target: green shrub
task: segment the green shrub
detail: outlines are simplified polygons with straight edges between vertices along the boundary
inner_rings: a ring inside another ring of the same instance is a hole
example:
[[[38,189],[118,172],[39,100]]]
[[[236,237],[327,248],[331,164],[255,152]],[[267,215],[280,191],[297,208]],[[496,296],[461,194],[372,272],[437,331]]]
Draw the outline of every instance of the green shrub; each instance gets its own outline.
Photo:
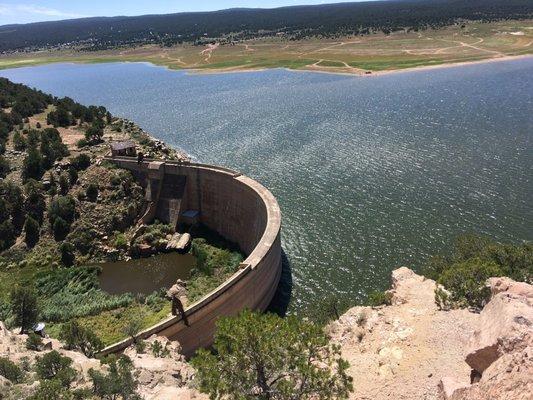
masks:
[[[63,218],[59,217],[57,217],[54,222],[53,225],[53,231],[55,240],[58,241],[64,240],[68,234],[70,230],[70,224],[66,222]]]
[[[61,174],[59,178],[59,180],[60,194],[64,196],[65,195],[67,194],[70,188],[70,184],[68,179],[66,175],[65,174]]]
[[[51,202],[48,211],[48,217],[52,226],[57,218],[62,218],[66,222],[70,224],[74,221],[76,213],[75,202],[74,198],[68,196],[61,196]]]
[[[25,220],[24,205],[24,200],[23,191],[20,185],[10,180],[5,180],[0,183],[0,195],[6,199],[8,203],[12,222],[18,236],[23,226]]]
[[[12,222],[9,220],[0,223],[0,252],[9,248],[15,243],[16,237],[15,229]]]
[[[214,341],[215,353],[202,349],[197,352],[197,356],[192,360],[192,364],[197,370],[198,383],[201,391],[208,394],[212,398],[245,399],[267,399],[271,398],[292,399],[337,399],[346,398],[353,389],[351,377],[347,374],[348,362],[341,358],[339,346],[331,345],[327,336],[319,326],[305,322],[293,316],[282,318],[272,314],[259,314],[244,310],[238,317],[221,317],[218,321]]]
[[[65,343],[67,349],[80,351],[85,355],[90,358],[94,357],[103,347],[102,341],[90,330],[81,326],[76,321],[72,321],[62,325],[61,330],[58,338]]]
[[[334,320],[337,320],[351,305],[349,301],[339,299],[339,297],[331,295],[320,299],[315,302],[315,307],[305,315],[308,319],[318,325],[323,326]]]
[[[14,363],[10,360],[4,357],[0,357],[0,375],[7,379],[13,383],[20,383],[23,381],[24,375],[23,371]]]
[[[27,150],[27,154],[23,162],[23,167],[22,174],[24,181],[31,179],[40,180],[44,172],[43,165],[43,158],[39,150],[34,146],[30,146]]]
[[[25,238],[26,243],[29,247],[33,247],[39,240],[40,232],[40,228],[38,223],[35,219],[28,215],[24,224]]]
[[[75,185],[77,183],[79,176],[78,178],[78,173],[76,169],[71,165],[69,168],[68,172],[69,178],[69,182],[71,186]]]
[[[68,234],[70,230],[70,224],[74,221],[76,213],[75,202],[71,196],[67,195],[68,196],[61,196],[51,202],[48,209],[48,217],[53,230],[55,239],[58,240],[63,240]]]
[[[86,191],[86,195],[89,201],[93,202],[96,201],[99,192],[98,187],[96,184],[92,183],[90,183],[87,188]]]
[[[487,278],[499,276],[508,276],[517,281],[531,282],[533,278],[533,243],[509,244],[503,244],[495,242],[486,237],[471,235],[462,235],[457,238],[452,254],[446,257],[440,256],[431,258],[423,271],[425,275],[439,282],[451,293],[447,295],[444,291],[436,291],[436,303],[444,308],[453,306],[464,307],[468,306],[478,309],[488,300],[489,290],[484,286]]]
[[[18,151],[24,151],[26,148],[26,141],[19,131],[15,131],[14,135],[13,136],[13,145],[15,150]]]
[[[68,236],[67,240],[73,244],[76,250],[80,252],[82,255],[86,255],[98,247],[99,243],[99,238],[97,233],[95,229],[82,220],[80,220],[74,224],[70,233]]]
[[[368,305],[373,307],[377,307],[383,305],[391,305],[392,298],[392,294],[390,292],[382,291],[373,291],[368,295],[367,302]]]
[[[38,182],[30,178],[24,187],[26,198],[24,205],[25,212],[34,219],[40,224],[42,223],[44,211],[46,208],[42,185]]]
[[[57,194],[57,185],[55,175],[53,172],[50,172],[49,175],[49,187],[47,191],[48,194],[53,197]]]
[[[126,356],[122,356],[116,361],[110,361],[109,370],[107,374],[91,369],[89,371],[89,375],[93,383],[93,393],[100,398],[106,400],[114,400],[118,398],[134,400],[140,398],[136,393],[138,384],[132,373],[133,367],[132,361]]]
[[[116,233],[114,240],[114,247],[118,249],[124,249],[124,250],[128,248],[128,241],[126,237],[123,233]]]
[[[10,171],[11,170],[9,161],[4,157],[0,155],[0,178],[5,178]]]
[[[196,259],[196,270],[203,275],[211,276],[217,270],[225,273],[234,272],[242,260],[242,255],[238,252],[222,247],[215,246],[211,244],[204,238],[197,238],[193,240],[191,247],[191,253]]]
[[[165,344],[165,346],[164,346],[157,340],[155,340],[151,345],[150,349],[154,357],[161,358],[165,358],[170,356],[170,352]]]
[[[89,144],[88,142],[84,137],[76,142],[76,145],[78,149],[81,149],[88,146]]]
[[[64,242],[59,246],[59,250],[61,254],[61,261],[64,266],[69,267],[73,265],[74,265],[75,261],[75,252],[74,254],[75,249],[73,245],[68,242]]]
[[[42,349],[43,343],[41,336],[38,335],[34,333],[30,333],[26,341],[26,347],[28,350],[39,351]]]
[[[86,130],[85,134],[85,138],[87,142],[91,145],[100,143],[102,141],[103,133],[103,128],[102,124],[98,123],[94,123]]]
[[[14,323],[21,328],[21,334],[33,328],[37,321],[39,312],[36,293],[32,288],[24,286],[22,287],[15,287],[11,292],[10,297],[11,313],[14,318]]]
[[[466,261],[453,264],[440,275],[438,282],[451,292],[451,301],[461,306],[470,306],[479,309],[483,307],[490,297],[490,290],[486,285],[486,280],[491,277],[504,275],[503,271],[496,263],[488,261],[483,261],[477,257]]]
[[[73,361],[69,357],[63,356],[55,350],[53,350],[41,357],[37,358],[35,365],[35,369],[38,377],[42,380],[56,380],[60,382],[62,386],[68,388],[76,376],[76,371],[71,366]]]
[[[91,160],[89,155],[85,153],[82,153],[72,159],[71,161],[71,165],[78,171],[82,171],[88,168],[91,164]]]
[[[146,343],[144,340],[140,339],[138,339],[135,344],[135,349],[138,354],[143,354],[145,351],[146,347]]]
[[[26,399],[28,400],[75,400],[74,394],[67,388],[63,387],[59,380],[45,380],[40,382],[39,387],[35,393],[31,396]]]
[[[438,285],[435,290],[435,302],[440,311],[441,310],[447,311],[451,309],[453,305],[451,299],[450,293],[439,285]]]

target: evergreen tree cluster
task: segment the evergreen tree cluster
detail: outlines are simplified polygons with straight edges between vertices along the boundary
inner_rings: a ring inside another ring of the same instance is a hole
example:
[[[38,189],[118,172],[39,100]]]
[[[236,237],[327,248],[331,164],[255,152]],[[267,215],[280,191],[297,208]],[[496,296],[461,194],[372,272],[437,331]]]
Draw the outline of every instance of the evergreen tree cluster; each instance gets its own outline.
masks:
[[[66,146],[62,141],[59,131],[55,128],[46,128],[42,131],[34,130],[30,130],[27,136],[26,145],[26,157],[23,164],[23,177],[25,180],[30,179],[40,180],[44,172],[52,167],[55,161],[59,160],[69,155],[69,152]]]
[[[55,103],[56,109],[48,114],[47,119],[47,123],[56,127],[66,127],[78,124],[80,125],[84,123],[102,125],[104,126],[111,121],[111,114],[102,106],[85,106],[78,103],[68,97],[56,100]]]
[[[9,180],[0,181],[0,251],[4,250],[12,246],[20,233],[24,228],[25,234],[25,241],[30,247],[36,244],[39,239],[40,226],[42,222],[45,208],[45,200],[42,186],[37,181],[33,180],[28,181],[24,187],[22,187]]]

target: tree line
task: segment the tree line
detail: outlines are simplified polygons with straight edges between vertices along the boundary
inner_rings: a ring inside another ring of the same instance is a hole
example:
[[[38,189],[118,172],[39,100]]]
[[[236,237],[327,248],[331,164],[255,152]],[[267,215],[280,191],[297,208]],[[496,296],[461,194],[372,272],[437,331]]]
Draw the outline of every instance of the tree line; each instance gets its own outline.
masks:
[[[24,49],[49,48],[60,45],[81,45],[86,49],[98,50],[117,46],[153,43],[167,46],[183,42],[197,43],[209,38],[222,38],[230,35],[238,39],[283,33],[299,38],[311,36],[331,36],[349,34],[367,34],[377,31],[388,33],[401,29],[416,30],[450,25],[463,20],[488,21],[531,18],[533,14],[533,3],[528,0],[478,0],[474,2],[459,0],[390,0],[305,6],[285,7],[273,9],[234,9],[221,11],[137,16],[133,17],[91,18],[17,25],[0,26],[1,41],[0,52]]]

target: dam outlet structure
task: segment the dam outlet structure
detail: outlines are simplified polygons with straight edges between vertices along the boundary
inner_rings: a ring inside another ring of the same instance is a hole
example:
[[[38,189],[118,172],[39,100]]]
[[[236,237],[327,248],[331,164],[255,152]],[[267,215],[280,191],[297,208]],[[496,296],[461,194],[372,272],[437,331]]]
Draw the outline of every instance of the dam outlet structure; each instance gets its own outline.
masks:
[[[234,274],[222,284],[199,300],[185,308],[186,321],[179,315],[170,317],[138,333],[137,338],[144,339],[155,334],[177,341],[181,344],[183,354],[190,358],[198,348],[209,347],[213,342],[216,321],[219,317],[236,315],[243,309],[263,311],[268,307],[276,291],[280,279],[282,267],[281,232],[281,212],[278,204],[271,192],[255,180],[227,168],[197,163],[145,159],[141,162],[129,157],[107,157],[105,160],[130,171],[146,190],[146,208],[139,223],[148,223],[154,219],[177,226],[183,224],[200,223],[239,246],[246,257]],[[128,338],[105,348],[98,354],[105,355],[122,351],[133,343],[133,338]]]

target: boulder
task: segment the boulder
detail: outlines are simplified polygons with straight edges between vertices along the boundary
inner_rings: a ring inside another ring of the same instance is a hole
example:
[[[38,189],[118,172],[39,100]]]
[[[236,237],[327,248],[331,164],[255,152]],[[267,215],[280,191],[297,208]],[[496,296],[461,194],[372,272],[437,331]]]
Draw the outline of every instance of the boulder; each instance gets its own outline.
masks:
[[[519,284],[507,278],[496,278],[489,281],[492,292],[496,293],[480,313],[479,327],[474,333],[467,350],[466,362],[475,370],[482,374],[491,364],[504,354],[520,351],[529,346],[533,346],[533,308],[531,302],[533,295],[533,286],[526,284]]]
[[[529,302],[530,306],[533,301],[533,291],[532,286],[524,282],[517,282],[507,277],[498,277],[496,278],[489,278],[486,285],[490,288],[492,296],[502,292],[507,292],[507,293],[525,297]]]
[[[439,386],[439,390],[441,391],[443,399],[450,399],[456,391],[468,387],[468,386],[461,382],[459,382],[453,378],[449,377],[445,377],[440,380]]]
[[[492,278],[487,281],[493,295],[491,299],[481,312],[478,326],[470,341],[466,357],[466,361],[472,369],[471,380],[473,384],[463,387],[446,378],[441,379],[440,389],[441,397],[447,400],[529,400],[533,397],[533,286],[525,283],[515,282],[508,278]]]
[[[487,368],[479,382],[468,387],[459,387],[443,398],[447,400],[531,400],[533,392],[533,348],[529,347],[519,352],[502,356]]]

